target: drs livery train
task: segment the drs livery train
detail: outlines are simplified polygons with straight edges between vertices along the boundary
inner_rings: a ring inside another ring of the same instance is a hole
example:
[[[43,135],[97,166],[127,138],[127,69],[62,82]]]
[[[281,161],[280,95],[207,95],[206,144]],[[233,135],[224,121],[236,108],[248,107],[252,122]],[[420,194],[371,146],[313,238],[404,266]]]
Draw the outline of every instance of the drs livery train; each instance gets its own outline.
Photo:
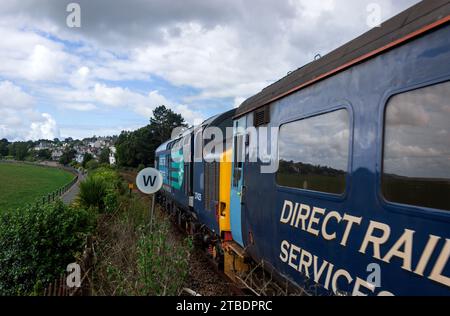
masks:
[[[280,290],[283,284],[291,291],[299,289],[321,295],[450,295],[450,1],[423,1],[325,56],[291,73],[245,101],[238,108],[216,116],[175,136],[156,150],[155,164],[163,175],[164,185],[158,197],[160,203],[191,233],[199,237],[225,274],[248,287],[257,287],[257,283],[250,283],[250,275],[257,270],[270,277]],[[222,137],[212,137],[211,129],[221,131]]]

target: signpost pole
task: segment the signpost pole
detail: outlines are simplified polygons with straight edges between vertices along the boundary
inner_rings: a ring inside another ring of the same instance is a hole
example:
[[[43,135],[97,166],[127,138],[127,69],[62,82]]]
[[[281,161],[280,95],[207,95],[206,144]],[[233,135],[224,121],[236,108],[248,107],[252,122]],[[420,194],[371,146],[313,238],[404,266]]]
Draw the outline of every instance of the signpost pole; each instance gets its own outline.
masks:
[[[153,221],[154,217],[155,201],[155,194],[156,193],[152,194],[152,200],[150,212],[150,230],[152,233],[153,229]]]
[[[139,190],[145,194],[152,195],[152,200],[149,209],[150,214],[149,215],[150,219],[149,227],[151,232],[153,229],[153,223],[155,219],[155,202],[156,198],[155,194],[160,190],[162,186],[163,180],[161,173],[156,169],[152,168],[145,168],[139,172],[136,178],[136,184]],[[129,187],[131,191],[131,183]]]

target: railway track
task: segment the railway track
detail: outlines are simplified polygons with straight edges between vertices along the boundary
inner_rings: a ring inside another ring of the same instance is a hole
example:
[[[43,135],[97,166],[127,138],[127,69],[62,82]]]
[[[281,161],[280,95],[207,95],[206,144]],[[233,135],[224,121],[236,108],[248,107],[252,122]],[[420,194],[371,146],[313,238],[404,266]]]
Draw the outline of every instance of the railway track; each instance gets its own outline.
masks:
[[[315,285],[305,284],[304,288],[297,287],[290,282],[275,275],[266,267],[264,262],[257,263],[253,262],[248,264],[248,271],[242,272],[235,272],[232,278],[225,273],[202,242],[203,237],[201,233],[193,234],[182,224],[180,225],[177,217],[171,215],[171,222],[174,229],[174,235],[184,238],[191,235],[195,241],[194,258],[193,264],[199,261],[207,262],[208,267],[222,280],[218,283],[225,285],[226,291],[223,293],[223,287],[218,293],[210,292],[206,294],[210,296],[224,295],[231,296],[308,296],[317,295],[317,289]],[[162,206],[158,205],[158,211],[167,214],[167,211],[162,210]],[[194,291],[190,294],[200,294],[202,292]],[[204,273],[205,269],[202,269],[201,278],[204,277]]]
[[[191,288],[190,288],[195,293],[190,293],[190,295],[197,294],[211,296],[223,295],[230,296],[248,296],[253,294],[249,291],[240,287],[231,280],[224,272],[220,270],[216,262],[211,257],[209,253],[203,249],[201,247],[198,243],[194,243],[194,248],[192,262],[194,271],[197,265],[208,268],[217,276],[212,280],[219,278],[221,282],[218,284],[225,285],[225,288],[217,289],[211,292],[209,289],[206,289],[206,293],[202,293],[201,289],[197,291]],[[174,235],[178,236],[178,238],[183,238],[189,236],[189,232],[179,225],[178,224],[175,218],[172,218],[172,226],[174,229]],[[204,283],[204,275],[199,276],[196,271],[192,277]],[[201,269],[200,273],[203,274],[208,271]],[[205,282],[210,284],[211,283],[210,279]],[[159,210],[161,213],[161,206],[159,206]],[[202,287],[202,284],[196,286]]]

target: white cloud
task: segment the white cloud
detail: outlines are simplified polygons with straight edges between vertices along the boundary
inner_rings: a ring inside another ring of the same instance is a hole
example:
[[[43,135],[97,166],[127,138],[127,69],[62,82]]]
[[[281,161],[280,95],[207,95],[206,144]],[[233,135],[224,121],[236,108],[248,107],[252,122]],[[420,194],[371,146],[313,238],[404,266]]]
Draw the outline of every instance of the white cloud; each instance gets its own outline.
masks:
[[[93,81],[92,81],[90,68],[86,66],[83,66],[73,71],[69,78],[69,82],[73,87],[78,88],[85,88],[89,87],[93,85]]]
[[[6,39],[0,42],[0,78],[19,83],[36,96],[37,102],[71,111],[85,112],[105,109],[109,114],[130,111],[148,118],[156,106],[164,104],[179,112],[191,123],[203,120],[205,115],[196,110],[195,103],[199,100],[213,100],[219,98],[230,98],[229,108],[237,106],[247,98],[287,73],[311,61],[317,53],[324,54],[367,30],[366,19],[366,6],[373,0],[324,0],[320,1],[298,0],[260,0],[258,7],[249,1],[218,0],[214,1],[191,0],[187,11],[179,2],[161,0],[120,2],[79,0],[82,10],[82,29],[68,29],[65,24],[65,4],[60,1],[37,2],[33,0],[8,2],[0,7],[0,38]],[[3,115],[0,132],[4,135],[26,135],[14,132],[16,122],[22,118],[16,115],[17,107],[28,102],[20,99],[20,93],[14,93],[19,100],[14,108],[2,109]],[[419,1],[414,0],[379,0],[383,20]],[[171,88],[161,92],[151,85],[150,78],[161,78],[173,86],[194,88],[195,93],[173,97]],[[50,121],[34,110],[29,110],[30,122],[41,121],[44,125],[35,126],[36,133],[55,133]],[[136,91],[131,82],[144,81],[150,82],[147,88]]]
[[[185,104],[180,104],[167,98],[156,90],[150,91],[146,94],[129,90],[129,89],[116,86],[111,86],[101,83],[96,83],[90,88],[81,89],[71,88],[64,89],[60,88],[50,88],[44,89],[44,93],[52,96],[57,103],[61,103],[63,108],[79,111],[90,111],[99,109],[110,110],[115,110],[120,109],[124,111],[132,111],[147,119],[151,117],[154,109],[158,106],[165,105],[183,116],[189,124],[194,124],[205,119],[205,115],[199,111],[194,110],[192,107]]]
[[[98,107],[93,104],[89,103],[68,103],[62,105],[62,108],[67,109],[84,112],[96,110],[97,108]]]
[[[22,90],[20,87],[16,86],[10,81],[2,81],[0,84],[0,107],[3,111],[8,108],[25,109],[30,107],[33,103],[33,98]]]
[[[30,81],[49,81],[53,82],[66,80],[67,74],[71,68],[79,62],[79,58],[64,51],[64,46],[53,41],[25,27],[17,21],[8,19],[0,22],[0,38],[9,39],[0,41],[0,75],[8,78],[25,80]]]
[[[59,130],[57,126],[56,121],[52,118],[50,114],[46,113],[42,113],[42,120],[31,123],[30,127],[30,131],[26,139],[38,140],[39,139],[54,139],[55,137],[59,137]]]
[[[205,29],[194,23],[189,23],[178,27],[182,30],[178,38],[172,38],[167,33],[163,46],[159,43],[150,43],[144,48],[135,49],[130,55],[129,61],[113,61],[110,67],[130,73],[143,71],[154,74],[164,78],[176,86],[190,86],[201,90],[201,93],[186,100],[191,101],[199,99],[233,97],[245,97],[257,92],[278,76],[285,74],[291,67],[284,57],[285,50],[279,47],[271,52],[271,58],[265,58],[269,51],[260,47],[254,47],[243,52],[242,39],[239,35],[241,31],[230,27],[218,26],[213,29]]]
[[[27,60],[24,66],[23,73],[24,77],[30,80],[54,80],[63,74],[64,74],[63,61],[64,63],[64,54],[62,54],[57,51],[53,51],[45,45],[39,45],[34,46],[31,54]]]
[[[123,106],[127,105],[130,101],[128,97],[133,94],[127,89],[124,89],[120,87],[109,87],[103,84],[96,83],[94,87],[93,93],[95,98],[97,102],[100,102],[107,105],[115,107],[119,106]]]
[[[58,127],[55,121],[49,113],[40,113],[34,109],[35,101],[33,97],[25,92],[18,86],[9,81],[0,81],[0,138],[4,137],[10,140],[17,140],[51,138],[58,137],[59,133]]]
[[[245,98],[241,97],[236,97],[234,100],[234,107],[237,108],[245,101]]]

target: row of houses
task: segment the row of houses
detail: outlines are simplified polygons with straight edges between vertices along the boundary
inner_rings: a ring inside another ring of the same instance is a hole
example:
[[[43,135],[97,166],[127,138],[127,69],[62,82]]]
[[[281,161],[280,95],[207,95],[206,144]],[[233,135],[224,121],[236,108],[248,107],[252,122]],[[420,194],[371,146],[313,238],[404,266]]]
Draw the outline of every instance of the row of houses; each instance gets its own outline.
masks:
[[[113,166],[116,162],[116,157],[115,159],[116,149],[114,146],[112,137],[100,137],[96,138],[90,138],[84,139],[80,141],[71,139],[60,142],[45,141],[45,140],[39,142],[34,148],[35,151],[43,150],[47,150],[51,151],[51,155],[52,159],[56,161],[60,159],[66,149],[70,147],[74,149],[76,153],[75,155],[75,159],[78,163],[82,163],[84,158],[85,154],[91,154],[95,159],[99,158],[101,153],[105,148],[109,148],[109,163]]]

